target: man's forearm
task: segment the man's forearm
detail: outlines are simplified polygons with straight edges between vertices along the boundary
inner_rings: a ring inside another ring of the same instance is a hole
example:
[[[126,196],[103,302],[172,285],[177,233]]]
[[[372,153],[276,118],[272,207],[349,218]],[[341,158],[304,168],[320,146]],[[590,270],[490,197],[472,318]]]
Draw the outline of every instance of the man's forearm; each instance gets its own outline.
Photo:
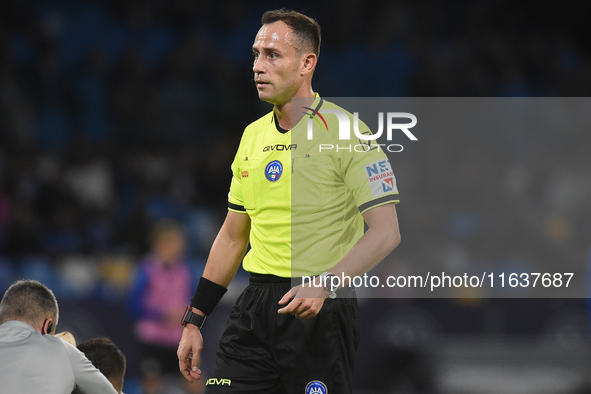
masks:
[[[389,237],[383,233],[369,229],[340,262],[333,267],[330,272],[338,276],[342,274],[352,277],[362,275],[372,269],[384,259],[399,243],[399,238],[393,237]]]
[[[220,231],[213,244],[202,276],[222,286],[227,287],[230,283],[235,275],[246,252],[248,244],[248,239],[234,239],[226,232]]]
[[[202,315],[209,315],[214,309],[223,296],[236,273],[248,246],[250,230],[250,219],[248,215],[229,211],[223,224],[213,244],[203,273],[191,302],[191,310],[195,313]]]
[[[374,209],[365,217],[369,227],[367,231],[343,258],[329,271],[339,277],[343,274],[351,277],[363,275],[373,268],[385,258],[400,242],[400,236],[395,208],[393,204],[388,204]]]
[[[246,214],[229,211],[226,218],[213,244],[204,270],[203,277],[213,282],[222,286],[227,287],[235,275],[248,247],[250,231],[250,217]]]
[[[235,275],[246,250],[246,246],[241,242],[234,241],[226,234],[221,230],[212,247],[203,275],[199,282],[198,286],[191,301],[191,310],[195,313],[205,316],[209,315],[223,296],[227,287]]]

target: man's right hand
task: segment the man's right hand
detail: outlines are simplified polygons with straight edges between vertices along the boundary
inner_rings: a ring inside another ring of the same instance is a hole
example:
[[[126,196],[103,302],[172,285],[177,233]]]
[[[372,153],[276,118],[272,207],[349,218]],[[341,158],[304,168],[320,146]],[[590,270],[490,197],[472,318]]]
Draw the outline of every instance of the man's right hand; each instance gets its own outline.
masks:
[[[203,339],[199,328],[192,324],[187,324],[184,328],[177,352],[177,355],[179,359],[179,368],[184,377],[190,382],[200,379],[201,375],[201,370],[199,369],[200,361],[200,356],[203,346]]]

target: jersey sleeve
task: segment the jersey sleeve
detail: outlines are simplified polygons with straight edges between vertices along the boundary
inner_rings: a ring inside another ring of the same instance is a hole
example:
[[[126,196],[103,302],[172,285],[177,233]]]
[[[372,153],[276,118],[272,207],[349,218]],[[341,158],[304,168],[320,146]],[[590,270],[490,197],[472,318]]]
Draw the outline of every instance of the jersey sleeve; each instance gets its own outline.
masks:
[[[374,141],[359,141],[362,145],[366,146],[365,150],[354,151],[345,153],[343,159],[344,169],[344,179],[348,188],[352,193],[359,211],[363,213],[374,207],[390,203],[399,203],[399,193],[397,188],[395,176],[389,160],[378,144]]]
[[[242,161],[243,159],[240,154],[240,148],[238,151],[231,166],[232,172],[232,177],[229,194],[228,195],[228,209],[235,212],[242,213],[246,213],[246,208],[245,210],[242,194],[242,178],[243,176],[241,166],[242,168]]]

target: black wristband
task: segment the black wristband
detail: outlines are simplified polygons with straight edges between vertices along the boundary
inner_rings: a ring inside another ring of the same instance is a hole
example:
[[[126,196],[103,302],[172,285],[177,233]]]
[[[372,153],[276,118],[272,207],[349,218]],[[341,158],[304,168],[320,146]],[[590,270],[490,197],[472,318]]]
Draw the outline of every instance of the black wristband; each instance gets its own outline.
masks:
[[[198,309],[206,315],[210,315],[213,311],[227,290],[227,288],[209,280],[207,278],[201,277],[199,280],[195,293],[191,300],[191,307]]]

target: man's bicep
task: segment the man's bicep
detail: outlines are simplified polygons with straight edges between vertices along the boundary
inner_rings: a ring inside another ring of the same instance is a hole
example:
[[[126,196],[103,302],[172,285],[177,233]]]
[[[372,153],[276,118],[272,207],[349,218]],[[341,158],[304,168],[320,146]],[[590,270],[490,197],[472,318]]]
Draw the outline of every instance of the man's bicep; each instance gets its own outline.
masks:
[[[399,242],[400,238],[399,226],[395,204],[393,203],[388,203],[383,205],[377,206],[367,210],[363,214],[364,219],[370,229],[381,231],[390,238]]]
[[[240,213],[233,211],[229,210],[221,230],[229,239],[235,242],[248,242],[249,238],[250,230],[251,223],[249,215],[245,213]]]

